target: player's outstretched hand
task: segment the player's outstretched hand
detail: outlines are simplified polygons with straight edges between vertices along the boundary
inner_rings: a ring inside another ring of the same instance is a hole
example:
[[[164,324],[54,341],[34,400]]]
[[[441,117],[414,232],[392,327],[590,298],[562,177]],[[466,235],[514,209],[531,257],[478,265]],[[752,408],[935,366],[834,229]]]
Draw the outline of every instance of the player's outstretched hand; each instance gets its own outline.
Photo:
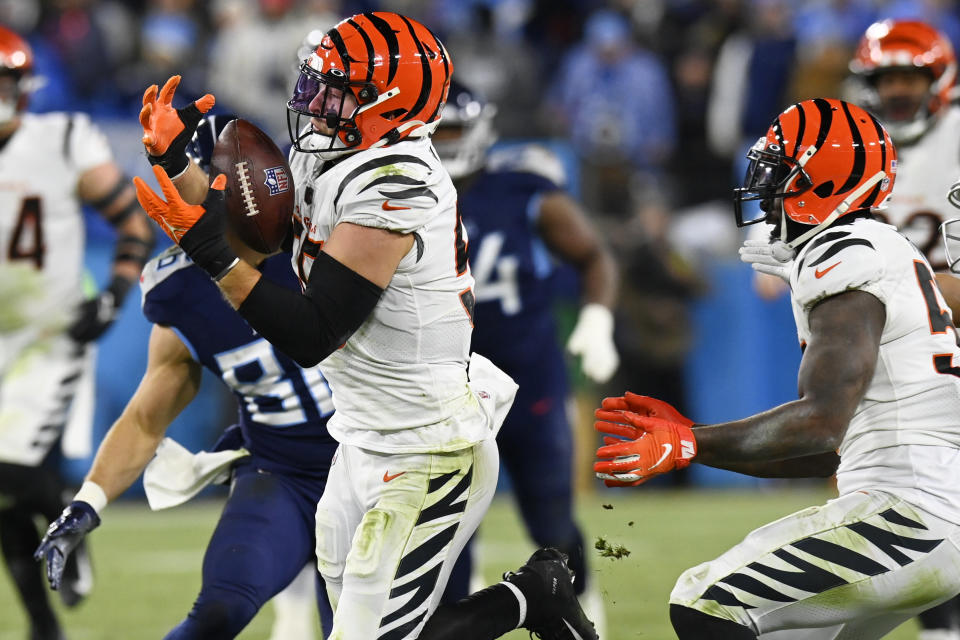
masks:
[[[619,365],[619,357],[613,340],[614,320],[611,311],[601,304],[591,303],[582,307],[576,324],[567,342],[567,349],[571,354],[581,356],[581,367],[585,375],[595,382],[602,383],[610,379]]]
[[[143,96],[143,106],[139,116],[143,131],[142,141],[145,147],[151,164],[161,166],[169,177],[177,177],[188,167],[189,162],[185,150],[204,114],[213,107],[216,98],[211,94],[207,94],[185,107],[178,109],[172,108],[172,101],[177,87],[182,79],[178,74],[169,78],[161,90],[155,84],[148,87]]]
[[[696,455],[696,440],[690,427],[686,424],[626,411],[614,411],[598,408],[596,415],[595,430],[605,434],[604,445],[598,449],[594,470],[598,478],[603,479],[607,486],[637,486],[655,476],[677,469],[685,468]]]
[[[98,339],[114,322],[118,314],[119,309],[132,285],[131,281],[116,275],[107,287],[95,297],[84,301],[80,304],[75,318],[68,329],[68,333],[76,342],[85,343]]]
[[[89,503],[81,501],[75,501],[66,507],[59,517],[49,527],[34,555],[34,559],[38,561],[46,560],[46,572],[49,583],[53,590],[58,590],[61,586],[65,564],[68,557],[86,535],[100,524],[100,518]]]
[[[679,423],[691,428],[694,422],[683,415],[669,403],[655,398],[626,391],[623,397],[610,397],[603,399],[601,409],[597,410],[597,417],[603,420],[611,420],[615,422],[618,416],[612,414],[607,415],[603,412],[619,412],[628,411],[641,416],[653,417]]]
[[[739,250],[740,260],[751,265],[756,272],[776,277],[788,284],[795,251],[779,240],[772,242],[760,239],[747,239]]]
[[[166,200],[157,194],[139,177],[132,178],[138,200],[145,211],[163,229],[165,233],[185,251],[196,264],[217,280],[238,262],[236,255],[227,243],[224,234],[226,226],[224,195],[226,176],[220,173],[213,181],[203,203],[199,205],[187,204],[181,197],[173,183],[160,166],[154,166],[153,171]]]
[[[98,339],[112,324],[116,318],[118,311],[118,306],[116,298],[110,291],[104,290],[94,297],[84,301],[79,305],[76,317],[68,329],[68,333],[77,343],[86,343]]]

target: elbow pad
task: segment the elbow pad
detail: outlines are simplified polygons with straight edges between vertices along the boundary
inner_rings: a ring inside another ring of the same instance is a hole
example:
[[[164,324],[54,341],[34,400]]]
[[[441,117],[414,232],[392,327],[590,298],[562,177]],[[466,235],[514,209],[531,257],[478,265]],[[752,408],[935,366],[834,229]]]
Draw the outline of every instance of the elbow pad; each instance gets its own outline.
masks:
[[[304,294],[289,290],[264,278],[260,279],[237,310],[259,334],[302,367],[313,367],[345,343],[371,313],[383,292],[381,288],[321,251],[314,261],[308,285]]]

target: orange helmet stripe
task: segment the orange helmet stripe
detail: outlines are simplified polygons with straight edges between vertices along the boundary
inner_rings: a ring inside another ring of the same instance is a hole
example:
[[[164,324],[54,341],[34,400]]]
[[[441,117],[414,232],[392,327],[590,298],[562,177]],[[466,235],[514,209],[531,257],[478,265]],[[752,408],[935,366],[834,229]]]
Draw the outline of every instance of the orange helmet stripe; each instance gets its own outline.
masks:
[[[397,71],[399,58],[399,43],[395,31],[387,21],[372,12],[367,12],[361,15],[371,22],[374,27],[384,40],[387,46],[388,54],[388,76],[385,84],[392,83]]]
[[[409,120],[419,115],[426,105],[429,96],[432,89],[433,77],[428,58],[428,54],[423,44],[417,35],[413,26],[405,16],[399,16],[405,24],[413,41],[417,48],[419,55],[423,76],[423,81],[420,86],[420,92],[413,106],[401,119],[401,121]]]
[[[887,165],[887,148],[890,143],[889,137],[878,120],[871,114],[867,112],[869,118],[874,131],[878,139],[883,144],[880,144],[880,168],[877,170],[884,170]],[[873,207],[879,204],[880,194],[882,183],[878,183],[864,201],[862,206],[867,207]],[[892,179],[892,175],[887,177]],[[893,149],[891,145],[891,154]]]
[[[350,65],[351,59],[338,29],[332,29],[329,33],[330,38],[339,57],[342,63],[344,72],[349,79],[350,75]]]
[[[830,104],[827,100],[820,98],[813,99],[813,104],[816,108],[819,116],[815,122],[819,122],[819,126],[817,136],[814,145],[817,150],[821,149],[833,125],[833,110]]]
[[[864,138],[857,122],[850,112],[848,103],[842,102],[840,103],[848,124],[853,142],[853,165],[845,182],[839,189],[834,192],[835,195],[846,193],[852,190],[866,173],[866,153],[864,147]]]
[[[347,23],[351,25],[359,34],[363,40],[366,48],[366,52],[367,68],[365,81],[369,82],[372,80],[374,72],[375,52],[371,38],[367,33],[353,18],[347,20]]]
[[[442,84],[446,85],[449,84],[451,73],[450,64],[445,47],[433,31],[427,28],[436,45],[442,60],[444,69],[444,78]],[[444,96],[441,91],[439,98],[431,115],[426,121],[429,122],[433,121],[444,104]]]

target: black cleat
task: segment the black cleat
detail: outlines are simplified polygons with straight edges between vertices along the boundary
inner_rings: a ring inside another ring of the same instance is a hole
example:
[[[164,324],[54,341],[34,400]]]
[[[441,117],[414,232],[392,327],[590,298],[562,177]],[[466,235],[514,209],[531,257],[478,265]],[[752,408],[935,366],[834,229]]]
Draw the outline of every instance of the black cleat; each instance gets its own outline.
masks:
[[[64,605],[71,608],[76,606],[91,593],[93,586],[93,572],[86,540],[81,540],[75,549],[68,556],[65,562],[62,582],[58,592]]]
[[[527,613],[523,627],[544,640],[599,640],[593,624],[585,615],[576,597],[573,586],[574,575],[566,564],[567,556],[553,548],[544,548],[536,551],[518,571],[504,574],[504,579],[517,587],[527,600]]]

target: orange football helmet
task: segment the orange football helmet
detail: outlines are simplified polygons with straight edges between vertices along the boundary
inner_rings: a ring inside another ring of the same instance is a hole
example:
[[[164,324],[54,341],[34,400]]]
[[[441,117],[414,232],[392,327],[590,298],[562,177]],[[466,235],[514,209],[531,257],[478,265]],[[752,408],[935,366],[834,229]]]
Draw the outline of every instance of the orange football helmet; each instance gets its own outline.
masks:
[[[288,132],[296,150],[317,153],[329,159],[350,152],[393,144],[407,137],[421,137],[433,133],[447,98],[453,66],[448,52],[437,36],[422,24],[410,18],[392,12],[366,12],[344,20],[330,30],[313,53],[300,66],[301,73],[292,97],[288,102]],[[315,126],[306,126],[305,119],[319,121],[334,132],[329,135],[321,134]]]
[[[925,132],[932,123],[936,115],[952,101],[957,75],[957,62],[952,45],[945,35],[927,23],[913,20],[886,20],[872,24],[862,37],[850,66],[852,72],[863,79],[865,92],[864,105],[885,119],[891,134],[900,143],[914,140]],[[882,73],[896,69],[912,69],[924,72],[930,76],[931,82],[927,97],[910,120],[897,122],[885,115],[886,107],[881,101],[874,87],[876,78]]]
[[[18,113],[26,108],[30,90],[32,86],[33,54],[29,44],[15,32],[0,25],[0,75],[12,75],[15,81],[14,94],[7,96],[0,95],[0,124],[5,124],[13,119]]]
[[[818,98],[794,104],[776,118],[766,133],[748,152],[749,165],[743,187],[735,189],[735,211],[738,227],[766,220],[780,224],[780,239],[794,249],[841,217],[855,211],[879,208],[885,205],[893,187],[897,167],[896,150],[888,133],[876,118],[860,107],[840,100]],[[766,215],[745,221],[742,202],[759,200]],[[788,237],[788,221],[814,227],[794,237]]]

